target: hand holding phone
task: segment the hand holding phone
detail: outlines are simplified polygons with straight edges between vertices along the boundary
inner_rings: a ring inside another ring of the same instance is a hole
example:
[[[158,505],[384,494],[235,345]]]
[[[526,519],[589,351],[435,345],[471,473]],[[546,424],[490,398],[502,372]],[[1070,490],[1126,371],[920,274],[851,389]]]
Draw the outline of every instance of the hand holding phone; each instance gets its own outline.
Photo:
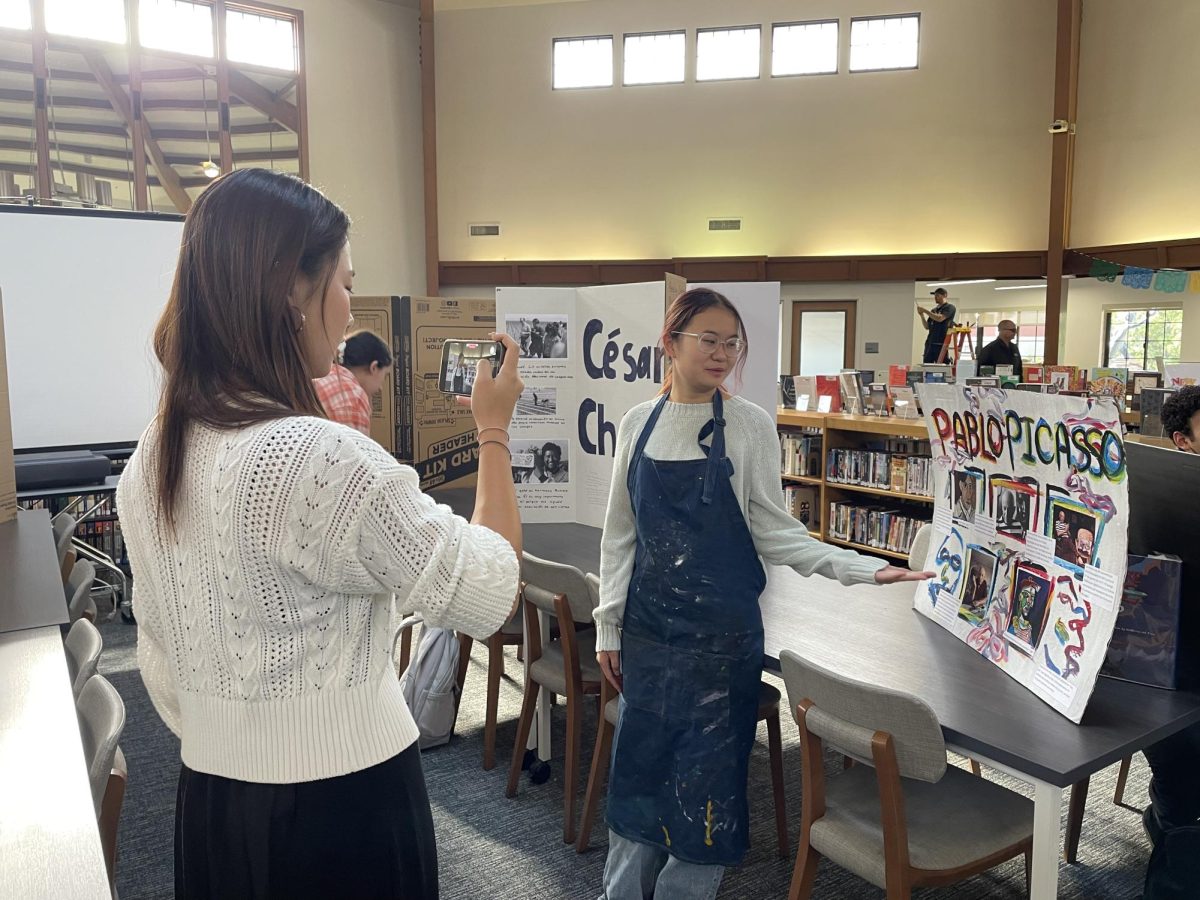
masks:
[[[512,337],[505,333],[489,334],[489,342],[455,342],[459,343],[494,344],[496,349],[492,354],[468,357],[475,378],[468,387],[465,367],[463,367],[463,392],[448,391],[458,394],[459,404],[469,404],[478,429],[495,428],[507,430],[517,401],[525,387],[518,373],[519,349]],[[451,389],[462,360],[460,356],[451,372]],[[445,378],[448,350],[443,349],[442,382]]]
[[[496,340],[472,341],[456,340],[452,339],[445,342],[443,346],[439,376],[439,387],[443,392],[460,396],[471,396],[480,361],[487,361],[491,363],[491,374],[493,378],[500,370],[506,351],[504,343]]]

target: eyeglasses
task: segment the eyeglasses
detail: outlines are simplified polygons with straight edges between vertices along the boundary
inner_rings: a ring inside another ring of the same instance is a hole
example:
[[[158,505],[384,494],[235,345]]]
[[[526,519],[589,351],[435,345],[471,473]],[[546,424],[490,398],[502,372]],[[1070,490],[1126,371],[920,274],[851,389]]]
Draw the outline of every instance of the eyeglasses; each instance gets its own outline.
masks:
[[[709,356],[713,355],[719,346],[723,346],[727,354],[734,357],[739,356],[745,351],[746,341],[740,337],[735,337],[724,340],[719,339],[715,334],[708,332],[701,334],[678,331],[672,331],[672,335],[691,336],[697,339],[699,348],[704,355]]]

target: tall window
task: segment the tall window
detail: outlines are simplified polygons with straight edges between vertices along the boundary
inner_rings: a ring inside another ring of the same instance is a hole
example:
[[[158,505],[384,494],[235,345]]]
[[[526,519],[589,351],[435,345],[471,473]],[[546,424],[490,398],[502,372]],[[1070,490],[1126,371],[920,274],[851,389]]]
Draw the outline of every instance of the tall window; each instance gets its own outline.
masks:
[[[31,29],[32,25],[31,9],[29,0],[0,0],[0,27],[16,29]]]
[[[642,34],[625,34],[624,40],[623,84],[634,85],[661,83],[682,83],[685,76],[685,32]]]
[[[186,0],[139,0],[138,7],[139,39],[143,47],[171,51],[210,58],[214,56],[213,36],[213,10],[211,6]]]
[[[970,313],[978,318],[975,338],[977,342],[976,352],[998,337],[998,322],[1009,319],[1018,325],[1018,335],[1015,341],[1020,351],[1023,362],[1029,364],[1040,364],[1044,361],[1045,339],[1045,308],[1030,308],[1017,310]]]
[[[553,88],[560,89],[613,86],[613,36],[582,38],[555,39],[553,45]]]
[[[760,25],[733,29],[702,29],[697,32],[697,44],[696,81],[744,79],[758,78],[760,73],[761,35]]]
[[[808,74],[829,74],[838,72],[838,22],[834,20],[821,22],[777,24],[772,27],[772,76],[782,76]]]
[[[125,43],[127,39],[123,0],[45,0],[45,22],[47,33],[86,38],[117,43]]]
[[[917,68],[918,63],[919,35],[919,15],[906,16],[851,18],[849,70],[853,72],[862,71]]]
[[[294,19],[229,8],[226,15],[226,37],[229,61],[294,71],[298,68],[297,39]]]
[[[1104,353],[1104,366],[1151,370],[1156,368],[1156,360],[1161,357],[1164,363],[1180,362],[1183,314],[1181,308],[1148,308],[1144,309],[1113,310],[1106,313],[1106,329]]]

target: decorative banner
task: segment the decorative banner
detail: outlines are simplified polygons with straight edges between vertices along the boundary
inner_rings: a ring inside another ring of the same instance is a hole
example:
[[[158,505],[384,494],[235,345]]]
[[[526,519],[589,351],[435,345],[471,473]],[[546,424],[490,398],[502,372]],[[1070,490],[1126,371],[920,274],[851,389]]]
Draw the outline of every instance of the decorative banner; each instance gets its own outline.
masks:
[[[1172,269],[1157,270],[1144,267],[1128,266],[1075,251],[1067,251],[1091,260],[1088,275],[1102,282],[1115,283],[1118,275],[1122,275],[1120,283],[1124,286],[1136,289],[1152,289],[1166,293],[1200,293],[1200,271],[1187,271]]]
[[[946,628],[1070,720],[1079,723],[1106,655],[1120,603],[1126,562],[1128,503],[1125,458],[1117,407],[1110,401],[982,387],[924,384],[917,386],[931,436],[935,479],[934,531],[925,567],[938,575],[918,587],[913,607]]]
[[[1139,289],[1148,289],[1151,285],[1151,281],[1154,274],[1153,269],[1131,266],[1125,266],[1124,273],[1121,282],[1123,286]]]

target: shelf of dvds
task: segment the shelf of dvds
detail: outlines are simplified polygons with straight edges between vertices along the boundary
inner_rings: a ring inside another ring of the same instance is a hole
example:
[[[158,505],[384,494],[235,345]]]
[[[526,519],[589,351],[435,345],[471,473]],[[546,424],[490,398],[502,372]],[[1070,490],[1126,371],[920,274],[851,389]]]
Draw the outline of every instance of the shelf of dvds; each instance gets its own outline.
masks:
[[[792,411],[782,408],[776,413],[781,445],[781,474],[788,511],[809,525],[811,533],[825,541],[894,560],[907,561],[906,550],[919,526],[930,519],[932,503],[932,475],[928,432],[923,419]],[[846,535],[887,545],[876,548]]]

